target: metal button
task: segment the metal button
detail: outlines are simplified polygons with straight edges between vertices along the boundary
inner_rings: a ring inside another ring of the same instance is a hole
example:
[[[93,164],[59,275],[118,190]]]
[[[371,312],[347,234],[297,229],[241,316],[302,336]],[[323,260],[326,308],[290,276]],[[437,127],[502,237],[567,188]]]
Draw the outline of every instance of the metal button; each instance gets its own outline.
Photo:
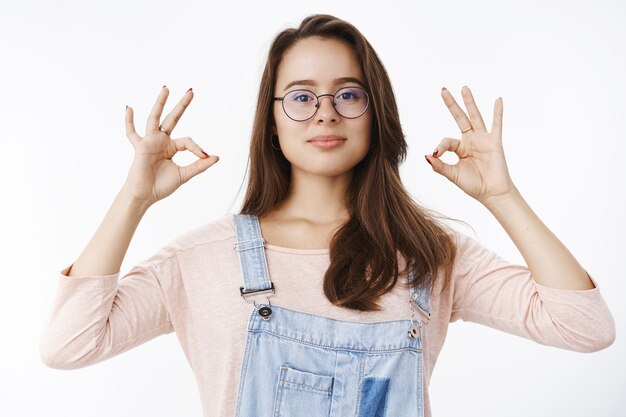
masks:
[[[408,331],[408,336],[414,339],[418,338],[418,337],[420,333],[420,328],[416,325],[412,325]]]
[[[258,309],[258,314],[263,318],[261,319],[267,320],[269,319],[272,313],[272,309],[271,308],[267,306],[264,306]]]

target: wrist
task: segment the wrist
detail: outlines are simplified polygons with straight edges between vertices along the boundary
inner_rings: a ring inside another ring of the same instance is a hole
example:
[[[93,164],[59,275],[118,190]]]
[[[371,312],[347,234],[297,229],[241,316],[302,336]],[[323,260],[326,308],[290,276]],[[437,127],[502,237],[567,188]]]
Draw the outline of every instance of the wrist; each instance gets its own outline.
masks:
[[[143,215],[149,208],[153,204],[147,201],[139,199],[134,196],[123,189],[121,189],[118,193],[115,201],[125,206],[130,210],[141,215]]]
[[[492,212],[497,211],[501,211],[506,210],[507,206],[510,207],[511,204],[515,204],[523,200],[521,194],[517,188],[513,184],[511,190],[503,194],[495,196],[491,196],[485,199],[481,202],[486,208]]]

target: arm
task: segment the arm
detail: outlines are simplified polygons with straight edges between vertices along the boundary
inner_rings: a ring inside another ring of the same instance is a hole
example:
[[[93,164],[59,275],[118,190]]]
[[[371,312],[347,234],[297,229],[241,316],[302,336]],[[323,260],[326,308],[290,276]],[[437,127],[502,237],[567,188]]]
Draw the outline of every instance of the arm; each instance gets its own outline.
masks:
[[[193,96],[190,88],[175,108],[160,122],[162,110],[169,94],[164,85],[148,119],[146,137],[141,137],[135,131],[132,108],[126,108],[126,134],[136,152],[128,177],[98,229],[75,263],[61,271],[58,282],[58,290],[40,338],[40,357],[47,366],[60,369],[74,369],[98,362],[120,353],[159,335],[173,331],[167,301],[168,295],[162,286],[181,278],[177,255],[180,246],[176,243],[168,245],[152,257],[133,268],[118,281],[120,267],[138,224],[149,207],[156,202],[170,195],[184,183],[217,162],[217,158],[209,157],[191,138],[171,139],[170,134]],[[187,149],[202,159],[181,168],[172,161],[174,154]]]
[[[543,286],[535,281],[531,271],[525,266],[510,263],[476,241],[461,233],[455,232],[458,251],[453,272],[455,284],[450,322],[460,320],[477,323],[529,339],[541,344],[579,352],[593,352],[601,350],[611,345],[615,338],[615,322],[598,288],[583,290],[561,289]]]
[[[534,212],[516,189],[511,194],[490,200],[485,203],[486,207],[496,218],[508,234],[524,258],[536,282],[547,287],[575,290],[585,290],[595,288],[587,273],[563,244],[546,226]]]
[[[114,274],[119,272],[121,264],[125,256],[132,238],[140,221],[149,207],[145,202],[137,201],[123,193],[119,192],[96,232],[79,257],[67,272],[67,277],[86,276],[101,276]]]
[[[166,246],[153,256],[133,267],[121,279],[119,272],[108,275],[67,276],[69,270],[74,268],[70,265],[58,273],[56,293],[40,338],[40,358],[47,366],[57,369],[77,369],[97,363],[128,350],[160,335],[174,331],[168,304],[168,283],[180,279],[177,254],[180,246],[175,242]]]
[[[156,202],[170,195],[184,183],[213,165],[219,158],[209,157],[191,138],[171,139],[170,135],[193,98],[193,94],[190,88],[173,110],[160,122],[163,109],[170,91],[164,85],[148,119],[145,138],[140,136],[135,132],[133,108],[127,106],[125,116],[126,134],[135,151],[135,156],[126,181],[96,233],[69,272],[68,276],[87,276],[112,274],[118,272],[133,235],[141,219],[149,207]],[[200,158],[190,165],[180,167],[171,160],[175,154],[188,149]]]
[[[477,322],[531,339],[541,343],[573,350],[589,352],[605,348],[615,340],[615,323],[611,314],[593,281],[568,250],[539,219],[524,200],[510,178],[502,146],[502,98],[495,100],[493,122],[491,132],[487,131],[469,88],[463,87],[462,94],[469,118],[446,89],[441,90],[443,99],[461,129],[462,139],[445,138],[426,159],[435,171],[444,176],[491,211],[509,235],[527,262],[528,267],[512,265],[481,246],[466,240],[460,240],[464,260],[459,263],[466,268],[456,273],[460,290],[456,295],[451,320],[460,319]],[[460,158],[456,165],[445,164],[438,158],[449,149]]]
[[[461,93],[470,117],[465,113],[456,102],[449,91],[444,88],[442,92],[443,99],[462,131],[462,139],[444,138],[431,157],[426,154],[426,159],[432,166],[434,170],[447,178],[469,195],[479,201],[493,214],[509,235],[526,261],[537,283],[550,287],[565,289],[593,289],[594,287],[587,274],[568,250],[542,222],[527,204],[510,178],[502,145],[502,126],[503,106],[501,97],[495,101],[493,122],[491,132],[487,131],[469,88],[464,86]],[[459,161],[456,165],[448,165],[438,158],[448,150],[457,154]]]
[[[120,191],[115,199],[96,232],[77,260],[73,264],[62,270],[58,276],[57,292],[40,339],[40,358],[47,366],[58,369],[75,369],[99,362],[166,332],[172,331],[169,317],[155,267],[149,264],[136,266],[118,283],[120,267],[135,231],[148,207],[145,203],[136,201]]]

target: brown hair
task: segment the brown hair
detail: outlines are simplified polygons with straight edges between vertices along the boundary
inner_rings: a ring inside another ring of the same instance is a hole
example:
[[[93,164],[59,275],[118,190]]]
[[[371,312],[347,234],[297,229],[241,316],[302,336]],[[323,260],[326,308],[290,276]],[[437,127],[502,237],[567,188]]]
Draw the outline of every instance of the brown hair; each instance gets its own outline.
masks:
[[[399,271],[398,253],[404,257],[405,267],[413,271],[416,279],[408,283],[413,287],[429,285],[433,287],[438,271],[444,270],[444,290],[449,280],[457,251],[447,227],[436,220],[434,212],[419,206],[412,200],[402,184],[399,173],[399,165],[405,160],[408,148],[401,126],[395,98],[386,70],[372,47],[359,30],[349,23],[330,15],[319,14],[306,17],[297,29],[291,28],[282,31],[273,39],[261,81],[250,147],[250,177],[241,213],[261,216],[273,210],[287,197],[291,174],[289,162],[280,151],[271,147],[273,120],[273,97],[278,67],[286,50],[302,39],[315,36],[344,40],[352,47],[361,66],[374,113],[370,148],[365,158],[356,165],[346,197],[350,219],[337,230],[330,243],[330,265],[324,276],[324,293],[334,305],[362,311],[379,311],[381,306],[376,301],[397,284],[399,274],[406,274],[407,270]]]

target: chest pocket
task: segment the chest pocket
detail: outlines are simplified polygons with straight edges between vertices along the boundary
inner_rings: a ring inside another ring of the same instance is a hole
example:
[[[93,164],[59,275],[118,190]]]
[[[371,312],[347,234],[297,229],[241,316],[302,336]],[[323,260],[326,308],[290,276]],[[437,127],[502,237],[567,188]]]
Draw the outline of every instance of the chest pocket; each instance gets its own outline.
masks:
[[[295,369],[290,364],[283,364],[280,368],[276,389],[274,404],[274,411],[273,416],[278,417],[297,417],[301,416],[314,417],[330,417],[330,412],[334,377],[316,374]]]

